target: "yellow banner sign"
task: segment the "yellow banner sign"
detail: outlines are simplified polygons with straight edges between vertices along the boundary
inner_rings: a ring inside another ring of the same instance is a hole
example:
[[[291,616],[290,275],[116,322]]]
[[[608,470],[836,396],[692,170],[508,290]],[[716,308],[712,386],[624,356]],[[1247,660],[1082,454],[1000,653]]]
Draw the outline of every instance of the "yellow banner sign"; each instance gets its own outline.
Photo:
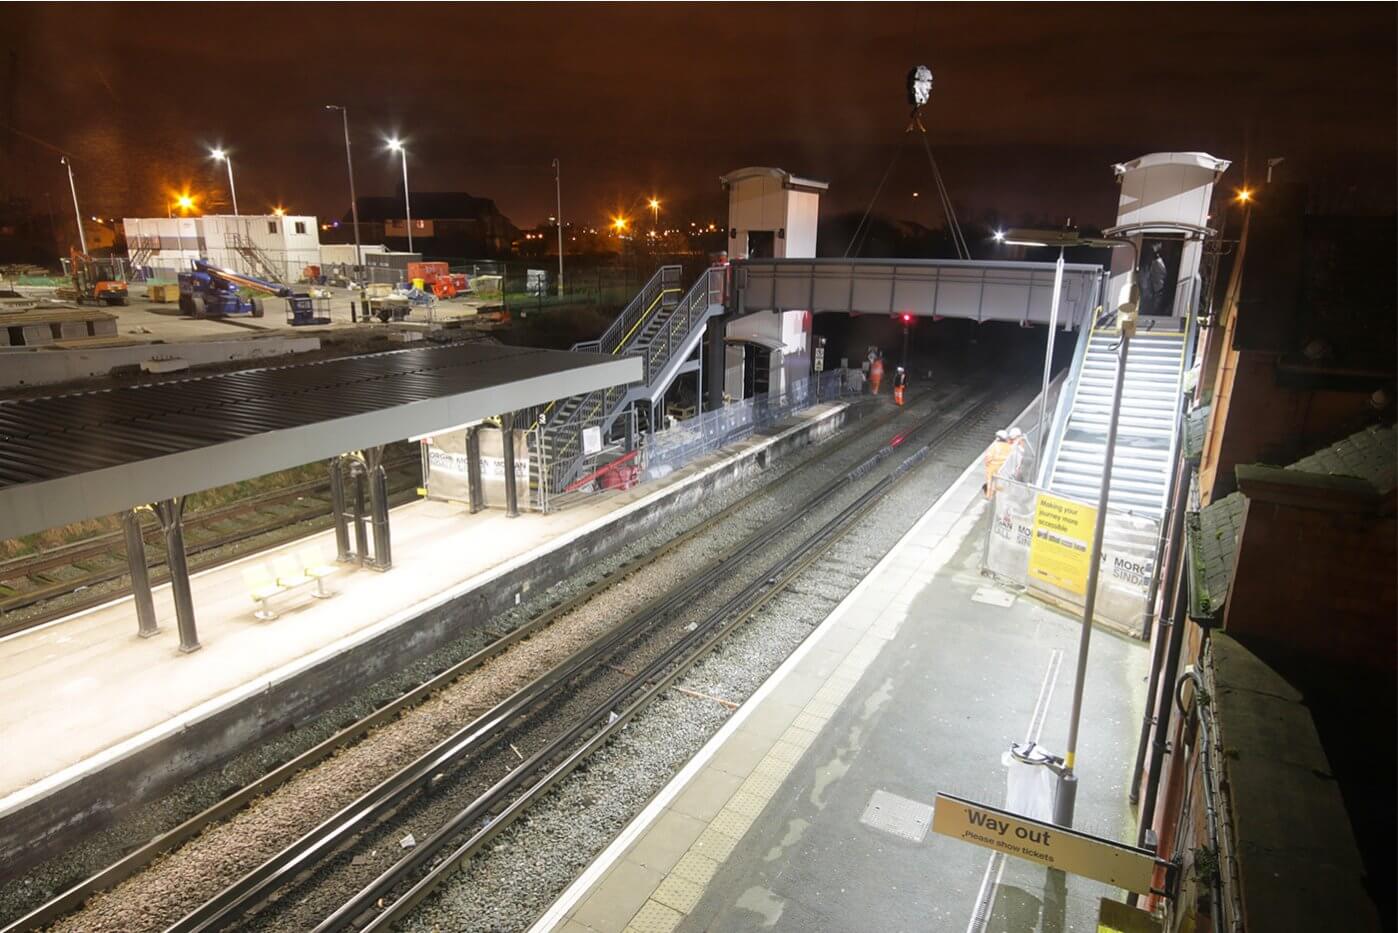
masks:
[[[1157,860],[1150,852],[1024,817],[948,794],[937,794],[932,825],[934,832],[1053,868],[1092,879],[1141,894],[1150,894]]]
[[[1078,595],[1085,595],[1089,568],[1092,539],[1095,527],[1097,508],[1042,492],[1037,495],[1027,574],[1032,578]]]

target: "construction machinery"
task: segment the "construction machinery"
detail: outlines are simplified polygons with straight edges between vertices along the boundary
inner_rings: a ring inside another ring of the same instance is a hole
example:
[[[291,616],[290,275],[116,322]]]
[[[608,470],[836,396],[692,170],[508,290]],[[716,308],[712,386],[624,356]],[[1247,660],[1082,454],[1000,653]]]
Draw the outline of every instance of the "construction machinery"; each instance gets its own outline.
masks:
[[[119,258],[107,257],[97,258],[72,248],[69,258],[64,262],[65,270],[72,283],[71,288],[60,288],[56,294],[60,298],[83,303],[87,302],[102,303],[112,306],[128,304],[128,289],[125,261]]]
[[[179,273],[180,307],[182,312],[196,318],[248,315],[259,318],[264,316],[263,298],[256,296],[245,296],[242,290],[258,292],[285,299],[288,304],[288,322],[295,326],[330,323],[329,318],[316,316],[312,299],[309,294],[295,292],[288,286],[216,266],[203,259],[194,259],[191,271]]]

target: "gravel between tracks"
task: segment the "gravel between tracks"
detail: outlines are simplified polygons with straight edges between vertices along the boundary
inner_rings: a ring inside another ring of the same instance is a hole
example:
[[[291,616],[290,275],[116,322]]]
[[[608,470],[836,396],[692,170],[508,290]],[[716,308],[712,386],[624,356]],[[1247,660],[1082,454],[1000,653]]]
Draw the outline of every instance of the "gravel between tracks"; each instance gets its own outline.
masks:
[[[671,690],[659,701],[640,713],[618,736],[494,841],[492,850],[477,857],[424,904],[402,929],[423,933],[454,931],[509,931],[526,929],[731,714],[724,704]],[[984,448],[984,431],[947,444],[888,496],[788,591],[783,592],[675,685],[705,696],[739,703],[749,697],[829,612]],[[1027,387],[1002,398],[985,421],[996,426],[1008,422],[1034,395]]]
[[[585,642],[616,618],[620,607],[663,590],[685,568],[732,545],[741,535],[733,522],[717,528],[570,613],[568,624],[529,639],[415,710],[297,778],[244,812],[216,826],[114,890],[94,897],[86,910],[58,923],[54,929],[134,931],[159,928],[279,848],[294,831],[304,831],[387,775],[394,768],[526,681],[545,662]],[[63,887],[110,862],[121,849],[137,844],[208,805],[228,791],[303,750],[379,704],[480,647],[485,637],[476,632],[302,729],[265,743],[219,770],[146,807],[118,827],[0,889],[0,916],[14,917]],[[659,529],[594,569],[601,574],[651,550],[761,484],[770,483],[806,460],[823,454],[823,444],[784,457],[768,471],[729,488],[699,509]],[[549,604],[578,592],[588,581],[575,578],[555,586],[494,624],[499,631],[510,630]],[[855,443],[830,465],[813,465],[806,475],[827,478],[867,455],[868,445]],[[781,510],[765,498],[754,505],[770,515]]]

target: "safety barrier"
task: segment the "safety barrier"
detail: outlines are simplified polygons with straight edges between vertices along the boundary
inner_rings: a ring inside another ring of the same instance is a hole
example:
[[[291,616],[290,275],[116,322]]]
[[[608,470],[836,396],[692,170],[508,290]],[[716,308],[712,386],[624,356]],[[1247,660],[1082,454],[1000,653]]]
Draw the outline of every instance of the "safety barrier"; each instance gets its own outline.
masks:
[[[1083,608],[1097,505],[1053,493],[1038,486],[1000,477],[995,482],[991,520],[983,550],[982,570],[990,576],[1071,611]],[[1153,516],[1108,508],[1104,534],[1094,619],[1139,638],[1148,604],[1161,522]]]

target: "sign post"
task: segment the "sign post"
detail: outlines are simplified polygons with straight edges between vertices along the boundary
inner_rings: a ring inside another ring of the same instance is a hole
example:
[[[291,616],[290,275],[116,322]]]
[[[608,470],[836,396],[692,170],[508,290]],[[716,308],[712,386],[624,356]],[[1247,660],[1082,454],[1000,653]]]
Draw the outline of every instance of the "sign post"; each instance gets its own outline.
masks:
[[[939,793],[936,798],[932,826],[934,832],[998,852],[1088,878],[1144,895],[1153,893],[1152,882],[1158,863],[1152,852],[1062,827],[1056,824],[1035,820],[949,794]]]

